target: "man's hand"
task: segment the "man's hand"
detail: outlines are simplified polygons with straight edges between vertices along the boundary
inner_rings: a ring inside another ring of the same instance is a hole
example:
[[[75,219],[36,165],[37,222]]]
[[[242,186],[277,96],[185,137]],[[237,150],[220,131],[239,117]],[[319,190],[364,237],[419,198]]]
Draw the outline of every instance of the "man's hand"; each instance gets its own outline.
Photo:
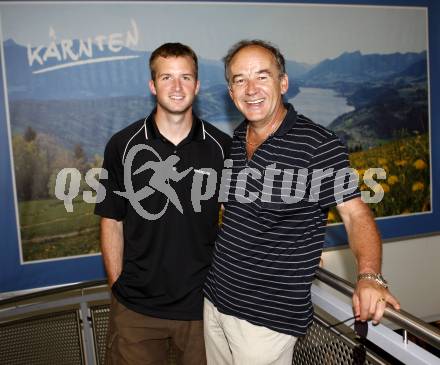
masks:
[[[338,211],[344,223],[348,235],[350,246],[356,258],[359,273],[381,273],[382,249],[382,243],[372,214],[368,206],[359,198],[355,198],[337,206]],[[373,280],[367,280],[363,279],[358,281],[353,296],[353,307],[355,316],[364,321],[372,319],[374,324],[379,323],[382,318],[387,303],[391,304],[396,310],[400,310],[400,305],[396,298],[385,288]]]
[[[123,248],[124,244],[123,239],[123,226],[122,222],[107,218],[101,218],[100,225],[100,239],[102,256],[107,274],[109,287],[111,288],[121,273],[123,260]]]
[[[389,292],[389,290],[381,286],[372,280],[358,280],[352,299],[353,303],[354,314],[359,320],[364,321],[372,319],[373,324],[378,324],[382,318],[387,304],[388,302],[396,310],[400,310],[400,304],[396,298]]]

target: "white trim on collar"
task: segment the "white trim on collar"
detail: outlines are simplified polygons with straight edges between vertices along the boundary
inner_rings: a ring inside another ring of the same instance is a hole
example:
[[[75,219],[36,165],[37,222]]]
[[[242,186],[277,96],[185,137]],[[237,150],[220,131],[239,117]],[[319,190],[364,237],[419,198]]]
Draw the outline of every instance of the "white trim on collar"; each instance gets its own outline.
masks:
[[[200,119],[200,120],[202,124],[202,131],[203,135],[203,139],[204,141],[206,137],[205,134],[205,129],[204,125],[203,120]]]
[[[144,127],[145,137],[148,141],[148,136],[147,129],[146,125],[147,117],[145,117],[144,122]]]
[[[146,126],[146,122],[147,118],[145,118],[144,121],[144,123],[139,130],[135,133],[133,135],[128,141],[125,147],[122,157],[122,164],[124,164],[126,152],[127,152],[127,149],[130,143],[136,135],[144,129],[146,139],[148,139],[147,131]]]

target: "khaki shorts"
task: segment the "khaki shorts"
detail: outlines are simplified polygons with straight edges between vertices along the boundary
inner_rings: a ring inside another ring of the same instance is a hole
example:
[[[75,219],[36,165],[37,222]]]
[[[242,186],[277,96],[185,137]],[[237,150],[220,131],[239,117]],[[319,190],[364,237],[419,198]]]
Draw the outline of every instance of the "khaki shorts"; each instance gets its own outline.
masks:
[[[209,300],[205,298],[204,303],[204,315],[205,337],[208,365],[292,365],[293,352],[297,337],[277,332],[261,326],[257,326],[236,317],[220,313],[214,305]]]
[[[156,318],[137,313],[127,308],[116,300],[112,294],[107,343],[106,359],[105,364],[110,365],[129,365],[146,364],[163,365],[168,364],[168,346],[174,346],[178,364],[185,365],[206,365],[206,359],[203,332],[203,321],[190,321],[172,320]]]

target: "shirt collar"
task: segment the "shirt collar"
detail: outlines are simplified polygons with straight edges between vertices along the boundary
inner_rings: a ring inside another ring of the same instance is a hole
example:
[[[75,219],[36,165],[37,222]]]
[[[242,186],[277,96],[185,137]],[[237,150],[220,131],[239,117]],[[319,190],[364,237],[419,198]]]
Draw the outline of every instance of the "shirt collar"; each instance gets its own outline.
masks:
[[[285,117],[279,128],[275,131],[274,135],[276,136],[280,136],[284,135],[290,130],[291,130],[297,119],[297,113],[294,108],[292,104],[288,103],[284,104],[287,110],[286,116]]]
[[[203,141],[205,138],[205,127],[203,121],[200,119],[193,113],[193,121],[191,129],[187,137],[178,144],[180,144],[188,142],[197,140],[198,141]],[[156,124],[154,117],[156,113],[156,107],[147,118],[145,121],[146,139],[158,140],[156,139],[167,140],[160,132]]]

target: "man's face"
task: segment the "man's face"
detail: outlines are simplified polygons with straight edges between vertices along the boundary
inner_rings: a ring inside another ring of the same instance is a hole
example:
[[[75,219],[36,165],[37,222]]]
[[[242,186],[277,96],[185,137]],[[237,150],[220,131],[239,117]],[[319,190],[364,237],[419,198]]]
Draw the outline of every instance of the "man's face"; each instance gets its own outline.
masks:
[[[162,108],[166,112],[173,114],[182,114],[188,111],[192,106],[195,96],[199,90],[199,82],[196,78],[194,61],[189,57],[175,57],[171,56],[166,58],[162,57],[157,58],[154,64],[156,72],[155,80],[150,80],[149,85],[151,92],[156,96],[157,100],[158,108]]]
[[[279,111],[283,108],[283,104],[282,95],[288,90],[288,80],[287,75],[280,75],[274,56],[265,48],[258,46],[250,46],[240,50],[233,58],[229,66],[229,89],[230,95],[236,106],[249,122],[253,123],[264,124],[269,123],[279,115]]]

